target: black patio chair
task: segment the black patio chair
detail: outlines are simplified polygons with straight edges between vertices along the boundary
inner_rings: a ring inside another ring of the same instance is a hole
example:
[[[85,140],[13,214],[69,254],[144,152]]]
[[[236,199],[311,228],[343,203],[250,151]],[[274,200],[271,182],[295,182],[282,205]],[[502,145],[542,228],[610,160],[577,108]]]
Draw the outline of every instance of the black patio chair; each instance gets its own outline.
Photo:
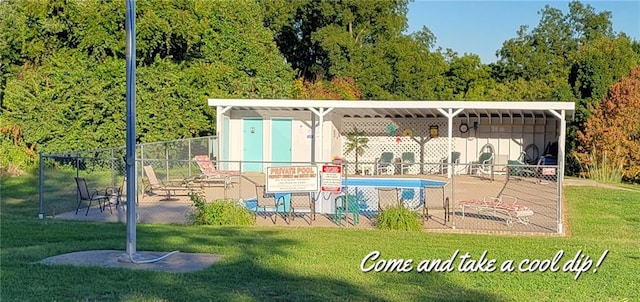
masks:
[[[75,178],[77,185],[78,190],[80,197],[76,210],[76,216],[81,206],[83,201],[87,201],[89,202],[85,216],[87,216],[92,202],[97,201],[100,211],[103,212],[103,201],[106,207],[107,202],[109,204],[110,212],[112,212],[111,204],[109,200],[111,196],[105,193],[104,195],[97,190],[91,194],[85,179],[81,177],[77,177]]]

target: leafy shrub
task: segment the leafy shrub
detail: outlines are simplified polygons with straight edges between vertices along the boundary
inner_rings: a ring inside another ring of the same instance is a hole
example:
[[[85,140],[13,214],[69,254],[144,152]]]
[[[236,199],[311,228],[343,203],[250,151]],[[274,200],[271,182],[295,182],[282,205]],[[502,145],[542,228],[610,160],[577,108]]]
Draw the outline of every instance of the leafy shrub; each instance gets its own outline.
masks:
[[[253,225],[255,221],[252,214],[249,210],[232,200],[218,200],[211,202],[207,202],[203,196],[198,194],[191,194],[190,197],[194,205],[194,209],[192,213],[192,219],[195,224],[208,225]]]
[[[417,213],[410,210],[401,205],[390,207],[383,210],[378,214],[377,221],[377,228],[385,230],[395,230],[418,231],[422,229],[422,226]]]
[[[11,170],[9,169],[12,165],[15,169],[24,170],[29,170],[37,168],[37,155],[33,148],[29,148],[21,144],[17,144],[13,142],[8,138],[3,136],[0,133],[0,168],[6,170]]]

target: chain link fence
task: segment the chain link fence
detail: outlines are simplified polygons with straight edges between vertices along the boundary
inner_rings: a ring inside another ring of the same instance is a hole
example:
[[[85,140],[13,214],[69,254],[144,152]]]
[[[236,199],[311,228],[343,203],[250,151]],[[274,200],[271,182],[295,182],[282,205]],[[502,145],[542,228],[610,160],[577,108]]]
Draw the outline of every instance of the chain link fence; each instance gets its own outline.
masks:
[[[432,231],[528,233],[562,233],[558,166],[546,165],[525,165],[515,161],[505,165],[477,162],[465,164],[446,164],[440,160],[431,162],[399,161],[383,162],[379,160],[344,164],[345,173],[342,193],[319,192],[309,193],[309,199],[315,206],[298,211],[306,219],[278,220],[278,224],[305,226],[333,226],[374,227],[379,208],[398,203],[420,214],[425,228]],[[275,205],[274,195],[262,195],[258,188],[265,185],[265,172],[267,167],[289,165],[300,166],[319,165],[311,162],[288,163],[221,161],[216,159],[215,137],[144,145],[136,148],[137,194],[137,223],[189,223],[192,204],[189,193],[203,194],[208,201],[233,200],[255,211],[258,197],[272,198]],[[125,176],[124,149],[106,149],[72,154],[41,156],[41,217],[94,221],[126,222],[124,199],[116,192],[124,192]],[[99,208],[95,200],[91,205],[80,198],[76,177],[85,178],[90,191],[107,197],[102,201],[106,206]],[[273,220],[265,212],[255,218],[258,224],[273,225]],[[342,208],[340,196],[346,194],[353,196],[350,210]],[[243,166],[248,165],[262,165],[262,172],[243,171]],[[311,219],[311,208],[315,208],[315,220]],[[267,211],[279,211],[275,206]]]
[[[107,205],[112,204],[104,209],[110,214],[114,212],[113,204],[117,203],[118,194],[122,189],[126,173],[125,160],[126,148],[111,148],[60,154],[40,154],[40,179],[39,183],[40,201],[39,217],[51,217],[79,219],[83,216],[88,220],[96,220],[90,216],[94,211],[102,212],[96,207],[87,212],[88,201],[82,200],[76,178],[83,178],[86,182],[90,196],[109,196]],[[184,178],[200,174],[198,167],[194,165],[192,158],[196,155],[205,154],[213,159],[217,158],[217,140],[215,136],[205,137],[136,145],[136,162],[138,183],[137,190],[140,201],[145,190],[149,190],[151,186],[145,177],[142,167],[150,164],[157,172],[158,181],[168,181],[174,178]],[[105,202],[105,200],[93,200],[91,206]],[[78,209],[78,215],[75,214]]]

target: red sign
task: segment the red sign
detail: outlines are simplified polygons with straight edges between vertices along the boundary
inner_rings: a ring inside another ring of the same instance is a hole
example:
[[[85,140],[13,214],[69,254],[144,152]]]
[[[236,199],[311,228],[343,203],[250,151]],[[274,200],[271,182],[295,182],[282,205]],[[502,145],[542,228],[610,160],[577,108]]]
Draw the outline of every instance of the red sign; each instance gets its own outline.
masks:
[[[542,175],[555,175],[556,173],[556,168],[542,168]]]
[[[338,165],[323,165],[321,171],[321,192],[327,192],[340,193],[342,185],[342,166]]]

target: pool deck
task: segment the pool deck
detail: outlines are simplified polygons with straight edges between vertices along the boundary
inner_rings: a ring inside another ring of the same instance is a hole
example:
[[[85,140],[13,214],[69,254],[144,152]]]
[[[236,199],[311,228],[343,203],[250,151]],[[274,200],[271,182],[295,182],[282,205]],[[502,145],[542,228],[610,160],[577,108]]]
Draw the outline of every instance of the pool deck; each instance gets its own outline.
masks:
[[[515,178],[506,181],[503,176],[498,176],[492,181],[469,175],[458,175],[452,180],[439,175],[428,175],[423,177],[415,175],[396,175],[392,177],[417,178],[448,182],[445,194],[451,197],[450,210],[450,220],[445,222],[441,194],[431,194],[427,201],[429,217],[423,220],[426,231],[435,232],[472,233],[528,234],[557,235],[557,188],[554,182],[541,182],[537,179]],[[188,196],[174,196],[168,201],[165,196],[146,195],[138,199],[138,222],[143,223],[170,223],[183,224],[188,223],[192,205]],[[528,224],[521,224],[515,218],[512,226],[507,226],[504,216],[482,213],[472,210],[466,210],[464,219],[458,201],[474,199],[481,199],[485,196],[496,196],[498,195],[518,196],[520,203],[527,205],[535,212]],[[274,224],[273,215],[257,214],[256,226],[302,227],[338,227],[371,229],[375,227],[375,215],[360,215],[358,225],[354,224],[350,214],[348,220],[343,219],[341,225],[336,224],[334,214],[318,214],[313,222],[307,214],[299,213],[293,221],[286,221],[280,215]],[[232,199],[250,199],[256,196],[255,184],[264,184],[264,175],[260,173],[244,175],[226,189],[222,186],[203,187],[207,200]],[[77,216],[74,211],[55,215],[60,219],[119,222],[123,223],[127,220],[125,211],[114,208],[110,214],[108,207],[102,214],[97,207],[92,207],[88,216],[84,215],[86,208],[79,211]],[[368,176],[365,178],[374,178],[377,176]]]

